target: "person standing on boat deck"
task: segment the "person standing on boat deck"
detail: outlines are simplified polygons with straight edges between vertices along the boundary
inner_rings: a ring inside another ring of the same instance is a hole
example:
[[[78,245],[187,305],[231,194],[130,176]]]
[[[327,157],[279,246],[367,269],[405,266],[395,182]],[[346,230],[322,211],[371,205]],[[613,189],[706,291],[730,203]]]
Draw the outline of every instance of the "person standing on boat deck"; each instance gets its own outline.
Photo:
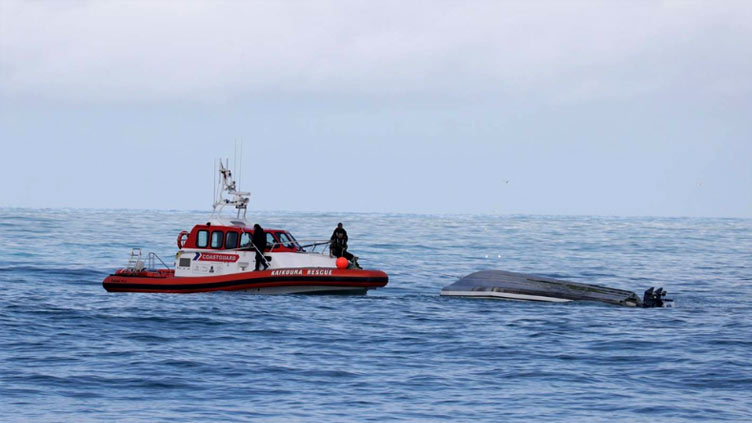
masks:
[[[348,240],[348,236],[346,231],[343,227],[343,224],[340,222],[334,230],[330,238],[330,241],[335,241],[333,240],[337,239],[337,234],[339,233],[343,233],[345,244]]]
[[[266,233],[263,229],[259,224],[255,224],[252,238],[252,242],[256,250],[255,265],[255,271],[259,271],[262,264],[265,270],[269,267],[263,255],[267,245]]]

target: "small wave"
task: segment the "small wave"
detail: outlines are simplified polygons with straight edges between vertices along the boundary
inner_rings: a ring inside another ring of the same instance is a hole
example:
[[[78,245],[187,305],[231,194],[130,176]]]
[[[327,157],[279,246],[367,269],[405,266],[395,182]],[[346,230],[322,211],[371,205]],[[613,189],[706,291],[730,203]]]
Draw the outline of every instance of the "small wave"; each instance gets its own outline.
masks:
[[[10,266],[0,267],[0,273],[11,274],[36,275],[47,275],[73,277],[79,277],[84,278],[89,277],[100,276],[105,277],[109,271],[86,268],[74,268],[54,267],[25,265],[20,265],[18,266]]]

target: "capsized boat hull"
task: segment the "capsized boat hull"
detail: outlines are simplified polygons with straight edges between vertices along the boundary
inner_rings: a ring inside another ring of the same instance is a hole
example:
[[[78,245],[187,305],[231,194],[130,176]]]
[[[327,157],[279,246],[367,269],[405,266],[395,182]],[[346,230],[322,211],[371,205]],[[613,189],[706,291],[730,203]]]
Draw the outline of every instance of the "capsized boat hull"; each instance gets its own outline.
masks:
[[[578,283],[541,276],[496,270],[475,272],[440,290],[442,296],[451,296],[549,302],[590,301],[596,301],[610,304],[634,307],[641,306],[641,300],[634,292],[595,285]]]
[[[260,271],[252,271],[223,275],[192,277],[175,277],[173,271],[147,272],[149,271],[135,272],[119,271],[105,278],[102,286],[109,292],[179,293],[190,293],[220,291],[245,291],[261,294],[364,294],[369,289],[384,287],[389,281],[386,272],[376,270],[315,268],[291,268]]]

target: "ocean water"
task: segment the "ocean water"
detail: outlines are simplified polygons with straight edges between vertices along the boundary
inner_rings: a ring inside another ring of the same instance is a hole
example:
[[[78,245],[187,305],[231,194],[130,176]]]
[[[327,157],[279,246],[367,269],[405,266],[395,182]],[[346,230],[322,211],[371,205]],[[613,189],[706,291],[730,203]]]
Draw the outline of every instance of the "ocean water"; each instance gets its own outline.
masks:
[[[131,247],[143,247],[171,261],[178,232],[206,219],[208,213],[169,211],[61,210],[0,209],[0,422],[166,422],[317,421],[629,422],[752,421],[752,219],[641,218],[462,215],[267,213],[250,216],[264,226],[288,229],[300,239],[326,239],[338,221],[345,222],[351,245],[365,267],[382,269],[391,276],[388,287],[360,296],[255,296],[244,293],[164,294],[109,294],[102,289],[102,278],[125,264]],[[521,271],[636,291],[662,285],[676,304],[669,309],[630,309],[591,303],[548,304],[439,297],[439,290],[463,275],[483,268]]]

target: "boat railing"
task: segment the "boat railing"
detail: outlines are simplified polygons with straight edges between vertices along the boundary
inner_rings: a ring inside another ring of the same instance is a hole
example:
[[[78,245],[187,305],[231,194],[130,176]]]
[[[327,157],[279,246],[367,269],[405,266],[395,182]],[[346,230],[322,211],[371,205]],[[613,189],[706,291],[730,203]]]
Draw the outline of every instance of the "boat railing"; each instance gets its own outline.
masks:
[[[302,240],[300,245],[303,250],[310,253],[327,254],[329,253],[329,249],[331,242],[330,240]],[[316,250],[320,247],[320,250]],[[307,249],[310,248],[310,250]]]
[[[269,252],[274,252],[276,248],[280,247],[297,249],[302,252],[322,254],[328,254],[328,248],[331,242],[327,240],[301,240],[303,241],[291,242],[276,242],[268,244]],[[317,251],[318,247],[322,247],[321,248]],[[306,244],[300,244],[302,243],[308,243]],[[306,249],[310,248],[310,250]]]
[[[253,251],[259,253],[266,264],[268,267],[269,265],[269,258],[260,252],[258,248],[252,243],[248,243],[250,244],[245,244],[239,247],[233,248],[226,248],[223,250],[228,251]],[[268,252],[272,252],[271,250],[269,251],[264,251],[265,253]]]
[[[160,261],[158,262],[161,263],[163,267],[167,269],[171,269],[157,254],[153,252],[149,252],[147,258],[148,269],[156,269],[156,261]]]
[[[148,269],[156,269],[157,262],[161,263],[167,270],[171,269],[155,252],[148,252],[145,263],[143,259],[141,248],[132,248],[127,266],[126,268],[136,272]]]
[[[279,247],[292,248],[298,248],[300,251],[304,252],[320,254],[324,255],[329,254],[329,247],[332,241],[326,240],[302,240],[308,244],[301,244],[301,242],[295,243],[291,247],[290,243],[286,243],[276,242],[268,244],[267,245],[268,250],[264,251],[268,253],[275,252],[275,249]],[[236,248],[226,248],[225,251],[243,251],[245,250],[258,251],[253,243],[241,246]]]

